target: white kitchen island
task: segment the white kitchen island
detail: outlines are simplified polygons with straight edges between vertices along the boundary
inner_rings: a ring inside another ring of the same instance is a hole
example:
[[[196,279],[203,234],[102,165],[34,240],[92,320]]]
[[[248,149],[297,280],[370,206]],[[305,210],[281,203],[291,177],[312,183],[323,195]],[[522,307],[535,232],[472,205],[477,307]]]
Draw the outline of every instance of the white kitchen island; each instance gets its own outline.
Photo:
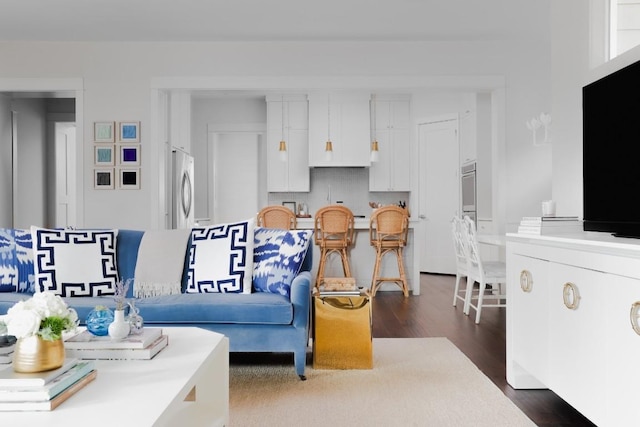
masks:
[[[356,279],[357,286],[370,288],[375,260],[375,249],[370,245],[369,226],[369,217],[364,218],[355,218],[354,247],[349,251],[351,272]],[[420,295],[420,274],[417,250],[418,246],[415,241],[415,230],[418,222],[410,219],[407,246],[403,252],[404,262],[409,288],[414,295]],[[381,275],[388,277],[398,277],[396,256],[388,255],[383,259]],[[332,255],[327,263],[325,277],[344,277],[339,257]],[[297,218],[297,228],[314,230],[314,218]],[[318,246],[314,244],[313,254],[314,266],[312,273],[315,279],[320,253]],[[392,283],[384,283],[379,290],[384,291],[401,291],[400,287]]]

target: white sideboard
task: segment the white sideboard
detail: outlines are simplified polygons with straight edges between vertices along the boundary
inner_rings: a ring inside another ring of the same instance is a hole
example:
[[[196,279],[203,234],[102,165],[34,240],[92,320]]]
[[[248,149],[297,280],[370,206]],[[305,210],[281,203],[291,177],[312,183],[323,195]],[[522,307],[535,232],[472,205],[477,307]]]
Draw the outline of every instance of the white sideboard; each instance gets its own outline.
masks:
[[[509,296],[506,331],[507,337],[506,360],[507,382],[516,389],[549,388],[597,425],[604,426],[637,426],[640,419],[640,406],[637,401],[637,389],[640,378],[640,336],[634,329],[634,324],[639,333],[637,304],[640,300],[640,240],[616,238],[604,233],[587,232],[574,235],[550,236],[531,236],[519,234],[507,234],[507,291]]]

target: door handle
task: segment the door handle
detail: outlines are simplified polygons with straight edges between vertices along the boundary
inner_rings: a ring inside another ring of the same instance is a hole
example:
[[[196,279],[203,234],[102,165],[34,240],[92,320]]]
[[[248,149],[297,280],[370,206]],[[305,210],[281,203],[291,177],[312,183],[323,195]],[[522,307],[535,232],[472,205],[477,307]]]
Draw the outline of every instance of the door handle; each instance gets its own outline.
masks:
[[[419,214],[419,218],[422,219],[427,219],[426,215],[421,214],[420,216]]]

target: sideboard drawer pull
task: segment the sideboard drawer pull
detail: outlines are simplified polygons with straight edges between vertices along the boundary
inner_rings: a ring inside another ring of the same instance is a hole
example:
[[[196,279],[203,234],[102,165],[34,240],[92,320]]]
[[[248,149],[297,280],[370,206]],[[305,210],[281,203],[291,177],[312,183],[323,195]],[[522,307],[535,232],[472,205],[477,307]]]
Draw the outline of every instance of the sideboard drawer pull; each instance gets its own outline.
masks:
[[[568,282],[564,284],[563,293],[563,300],[564,304],[568,309],[572,310],[576,310],[578,307],[580,299],[577,286],[574,283]]]
[[[639,318],[640,314],[640,301],[636,301],[631,305],[630,314],[630,319],[632,327],[636,334],[640,335],[640,326],[638,323]]]
[[[531,272],[525,269],[521,271],[520,276],[520,286],[523,292],[531,292],[533,283],[532,276]]]

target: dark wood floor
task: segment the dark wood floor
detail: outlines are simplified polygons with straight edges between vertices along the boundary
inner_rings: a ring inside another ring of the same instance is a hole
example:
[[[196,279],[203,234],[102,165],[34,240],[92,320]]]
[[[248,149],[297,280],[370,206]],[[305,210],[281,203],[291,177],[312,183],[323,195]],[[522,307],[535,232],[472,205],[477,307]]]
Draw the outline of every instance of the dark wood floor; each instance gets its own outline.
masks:
[[[373,304],[373,337],[446,337],[454,344],[486,375],[533,421],[539,426],[590,426],[594,425],[550,390],[515,390],[506,383],[505,352],[505,308],[483,308],[480,325],[474,324],[474,316],[465,316],[462,312],[462,304],[452,307],[454,277],[445,275],[421,274],[421,295],[404,298],[400,292],[381,292],[376,295]]]

